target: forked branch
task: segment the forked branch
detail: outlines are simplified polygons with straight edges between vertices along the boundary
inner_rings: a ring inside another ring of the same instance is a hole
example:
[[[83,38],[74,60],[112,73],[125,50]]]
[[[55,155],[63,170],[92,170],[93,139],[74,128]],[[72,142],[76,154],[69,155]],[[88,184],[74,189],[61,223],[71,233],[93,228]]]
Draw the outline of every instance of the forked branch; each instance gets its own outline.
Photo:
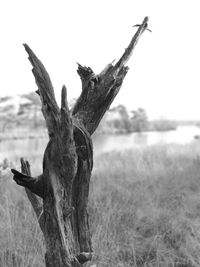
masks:
[[[145,17],[142,23],[133,37],[130,43],[122,56],[114,66],[113,63],[106,66],[101,73],[97,75],[93,72],[91,68],[82,66],[78,63],[78,73],[81,79],[82,83],[82,92],[75,105],[73,109],[73,115],[79,119],[89,133],[92,134],[96,129],[104,114],[111,104],[118,92],[128,71],[128,67],[124,66],[130,57],[134,49],[134,48],[142,34],[147,28],[148,17]]]

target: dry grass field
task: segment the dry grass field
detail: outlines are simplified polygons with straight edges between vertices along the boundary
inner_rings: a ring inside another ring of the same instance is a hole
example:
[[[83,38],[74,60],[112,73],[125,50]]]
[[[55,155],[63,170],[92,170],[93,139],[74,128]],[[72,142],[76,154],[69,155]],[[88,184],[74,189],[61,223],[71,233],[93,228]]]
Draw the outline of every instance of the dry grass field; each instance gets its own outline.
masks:
[[[94,168],[90,188],[89,209],[94,255],[93,262],[99,267],[129,267],[133,266],[192,267],[200,266],[200,146],[197,142],[190,145],[184,145],[154,146],[146,148],[120,152],[112,152],[94,157]],[[7,167],[16,166],[17,162],[9,163],[4,162],[1,167],[0,184],[0,267],[44,267],[43,255],[45,250],[41,233],[30,205],[23,190],[12,181],[12,175]],[[37,153],[30,157],[33,173],[42,169]]]

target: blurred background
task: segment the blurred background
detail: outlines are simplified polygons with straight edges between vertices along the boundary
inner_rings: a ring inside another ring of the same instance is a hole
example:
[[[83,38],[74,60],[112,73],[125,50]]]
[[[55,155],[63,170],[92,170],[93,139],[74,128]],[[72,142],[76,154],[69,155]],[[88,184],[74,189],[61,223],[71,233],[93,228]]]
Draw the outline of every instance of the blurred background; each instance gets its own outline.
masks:
[[[156,0],[150,1],[96,1],[87,0],[83,2],[77,0],[73,1],[14,1],[0,2],[1,43],[0,56],[1,60],[0,69],[1,74],[0,91],[0,142],[0,158],[11,156],[9,147],[13,138],[18,139],[12,147],[28,150],[26,146],[43,150],[46,141],[40,139],[46,136],[44,122],[40,110],[40,101],[38,96],[33,93],[37,89],[26,54],[21,44],[27,43],[42,61],[51,77],[58,103],[60,103],[60,92],[63,84],[67,85],[70,107],[75,101],[81,92],[81,83],[76,71],[77,67],[76,62],[89,66],[98,74],[108,63],[120,57],[137,29],[132,26],[141,22],[146,15],[150,17],[149,26],[152,32],[146,31],[140,40],[128,64],[130,70],[116,99],[100,125],[98,132],[105,134],[99,138],[99,146],[96,138],[96,152],[121,148],[129,146],[153,144],[163,142],[187,143],[198,138],[199,134],[200,109],[199,104],[199,91],[200,81],[198,73],[200,58],[199,47],[200,43],[199,32],[200,19],[198,15],[198,1],[161,1]],[[36,140],[18,140],[27,138],[38,139]],[[117,133],[124,136],[110,136]],[[139,134],[129,134],[134,132],[139,132]],[[125,138],[124,134],[128,134]]]

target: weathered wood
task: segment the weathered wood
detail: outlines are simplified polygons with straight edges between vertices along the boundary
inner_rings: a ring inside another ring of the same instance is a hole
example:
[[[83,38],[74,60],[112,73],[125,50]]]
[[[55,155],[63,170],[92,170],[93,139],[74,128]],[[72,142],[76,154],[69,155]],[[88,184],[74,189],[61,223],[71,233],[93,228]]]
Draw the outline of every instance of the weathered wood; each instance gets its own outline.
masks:
[[[42,110],[46,123],[49,134],[49,136],[53,135],[56,130],[58,129],[59,125],[59,108],[56,102],[55,97],[53,86],[51,82],[50,78],[46,70],[41,62],[36,56],[33,52],[28,46],[27,44],[24,44],[25,49],[29,55],[29,59],[33,67],[32,71],[35,78],[36,83],[38,87],[38,89],[37,93],[39,94],[42,104]]]
[[[22,173],[12,169],[16,183],[26,188],[26,192],[35,212],[45,239],[46,249],[45,261],[47,267],[77,267],[81,266],[92,257],[92,251],[91,238],[89,229],[87,207],[91,174],[93,166],[93,149],[91,135],[96,129],[101,119],[117,94],[128,71],[128,67],[124,66],[131,54],[137,42],[141,35],[147,27],[148,18],[146,17],[134,36],[121,58],[114,64],[108,64],[99,75],[94,74],[91,68],[82,66],[78,63],[78,73],[82,82],[82,92],[76,103],[70,112],[67,101],[67,91],[64,85],[62,89],[61,100],[61,107],[60,110],[56,102],[53,87],[49,76],[44,66],[29,47],[25,44],[24,46],[29,56],[29,59],[33,67],[33,72],[42,104],[42,110],[46,123],[49,135],[49,141],[44,154],[43,165],[43,174],[37,177],[31,177],[30,166],[27,161],[21,160],[21,165]],[[40,197],[44,201],[41,205]]]
[[[37,197],[37,195],[32,192],[26,187],[25,186],[25,191],[29,200],[30,201],[36,215],[41,229],[44,234],[44,222],[43,211],[43,207],[42,203],[41,198]],[[31,171],[29,162],[24,160],[25,159],[21,158],[21,169],[22,173],[30,177],[31,177]]]
[[[145,17],[142,23],[133,37],[130,43],[121,58],[117,61],[116,65],[112,63],[107,65],[101,73],[97,75],[93,72],[91,68],[82,66],[78,63],[78,73],[81,79],[82,83],[82,92],[80,96],[76,102],[73,111],[73,116],[77,118],[83,124],[87,131],[91,134],[95,131],[98,126],[101,119],[111,104],[118,93],[120,89],[124,79],[129,69],[125,65],[132,53],[134,48],[142,34],[147,28],[148,17]]]

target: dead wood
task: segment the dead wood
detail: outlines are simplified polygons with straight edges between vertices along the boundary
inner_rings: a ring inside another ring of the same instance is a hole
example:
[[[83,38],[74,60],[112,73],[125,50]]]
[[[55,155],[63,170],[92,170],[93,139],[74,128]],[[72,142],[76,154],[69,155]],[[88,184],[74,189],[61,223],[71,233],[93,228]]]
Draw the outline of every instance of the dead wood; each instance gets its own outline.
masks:
[[[38,88],[37,92],[40,97],[42,105],[42,109],[49,135],[49,141],[44,153],[43,166],[43,173],[38,177],[31,177],[30,166],[27,161],[21,160],[22,173],[12,169],[16,183],[26,188],[26,192],[35,212],[45,239],[46,249],[45,261],[47,267],[69,267],[82,266],[83,263],[91,259],[92,255],[91,235],[89,230],[87,206],[88,200],[90,179],[93,166],[93,149],[91,136],[98,126],[104,114],[111,104],[118,92],[128,71],[128,67],[125,65],[132,53],[135,46],[141,35],[147,27],[148,18],[146,16],[121,58],[114,64],[112,63],[107,65],[100,74],[96,75],[91,68],[82,66],[78,63],[78,73],[82,82],[82,91],[72,110],[69,110],[67,99],[67,91],[65,86],[63,86],[61,96],[61,109],[57,104],[52,83],[46,69],[26,43],[24,46],[33,67],[32,71]]]

